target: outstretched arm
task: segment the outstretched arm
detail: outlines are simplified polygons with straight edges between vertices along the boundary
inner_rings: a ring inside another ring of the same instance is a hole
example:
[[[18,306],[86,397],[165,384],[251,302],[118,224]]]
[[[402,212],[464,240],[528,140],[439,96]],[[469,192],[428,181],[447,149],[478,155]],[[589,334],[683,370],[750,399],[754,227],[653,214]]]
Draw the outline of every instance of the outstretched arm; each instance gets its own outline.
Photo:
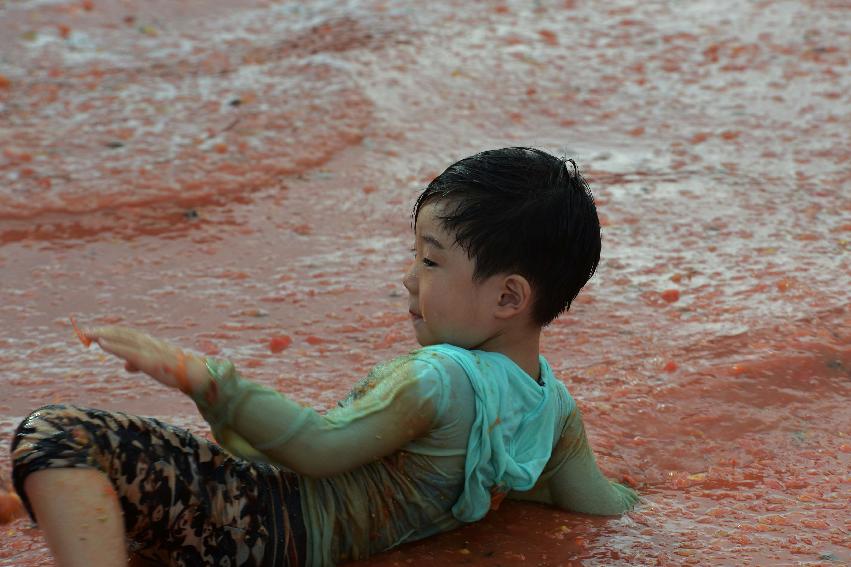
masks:
[[[135,330],[122,327],[103,327],[85,331],[81,337],[98,343],[105,351],[124,359],[127,370],[144,372],[167,386],[178,388],[192,398],[211,427],[215,438],[229,451],[242,458],[277,463],[303,475],[319,477],[344,472],[392,453],[430,428],[436,412],[435,400],[441,383],[429,365],[411,360],[402,364],[388,366],[389,374],[373,390],[351,405],[323,416],[274,390],[243,379],[230,362],[201,358],[184,352],[175,346]]]

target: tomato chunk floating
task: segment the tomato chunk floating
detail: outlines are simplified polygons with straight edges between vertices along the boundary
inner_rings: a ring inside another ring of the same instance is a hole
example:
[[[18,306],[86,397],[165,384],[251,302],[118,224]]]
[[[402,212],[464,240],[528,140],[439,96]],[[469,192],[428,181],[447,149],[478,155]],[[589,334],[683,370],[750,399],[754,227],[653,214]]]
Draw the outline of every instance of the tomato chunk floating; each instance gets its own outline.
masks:
[[[280,335],[272,338],[269,343],[269,348],[272,353],[277,353],[281,352],[287,348],[292,343],[292,339],[288,336],[284,335]]]
[[[671,289],[662,291],[661,296],[664,301],[671,303],[678,301],[680,297],[679,291],[675,289]]]

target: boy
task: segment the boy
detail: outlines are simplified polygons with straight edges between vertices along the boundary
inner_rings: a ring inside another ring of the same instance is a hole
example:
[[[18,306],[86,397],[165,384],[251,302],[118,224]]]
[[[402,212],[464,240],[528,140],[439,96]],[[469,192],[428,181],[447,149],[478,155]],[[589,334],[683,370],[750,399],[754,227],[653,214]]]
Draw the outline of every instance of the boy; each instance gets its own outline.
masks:
[[[153,419],[65,406],[49,406],[31,414],[20,426],[13,442],[14,486],[45,531],[49,545],[62,565],[119,565],[126,560],[125,535],[137,556],[172,564],[319,565],[360,558],[480,519],[506,495],[591,514],[619,514],[632,508],[638,497],[629,489],[605,479],[594,462],[575,403],[539,352],[540,330],[565,310],[595,271],[600,255],[600,229],[593,198],[575,167],[537,149],[507,148],[477,154],[448,167],[419,197],[414,208],[415,258],[404,279],[416,338],[424,348],[375,368],[336,409],[322,416],[272,390],[242,379],[230,362],[185,355],[180,349],[131,329],[112,327],[89,330],[84,336],[125,361],[128,371],[141,371],[192,396],[222,447]],[[91,524],[99,527],[96,546],[84,535]]]

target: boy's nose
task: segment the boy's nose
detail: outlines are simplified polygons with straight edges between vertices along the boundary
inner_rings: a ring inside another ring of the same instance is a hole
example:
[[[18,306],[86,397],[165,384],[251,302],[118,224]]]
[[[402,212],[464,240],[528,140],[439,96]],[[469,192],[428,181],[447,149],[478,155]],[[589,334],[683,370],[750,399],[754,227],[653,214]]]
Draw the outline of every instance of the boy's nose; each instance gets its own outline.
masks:
[[[416,294],[416,288],[417,280],[415,272],[416,262],[412,262],[405,274],[403,278],[403,284],[410,294]]]

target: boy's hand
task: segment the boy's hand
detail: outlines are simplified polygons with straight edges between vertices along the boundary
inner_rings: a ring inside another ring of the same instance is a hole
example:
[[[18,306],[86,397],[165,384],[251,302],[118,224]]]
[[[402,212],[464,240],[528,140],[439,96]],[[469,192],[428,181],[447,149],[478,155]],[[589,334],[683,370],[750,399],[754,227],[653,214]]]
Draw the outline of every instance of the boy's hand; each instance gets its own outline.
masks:
[[[126,370],[133,372],[142,371],[167,386],[177,388],[188,394],[205,388],[209,379],[203,362],[194,355],[187,355],[180,349],[175,346],[139,331],[127,327],[110,326],[84,330],[83,334],[86,338],[98,344],[103,350],[124,360]]]

